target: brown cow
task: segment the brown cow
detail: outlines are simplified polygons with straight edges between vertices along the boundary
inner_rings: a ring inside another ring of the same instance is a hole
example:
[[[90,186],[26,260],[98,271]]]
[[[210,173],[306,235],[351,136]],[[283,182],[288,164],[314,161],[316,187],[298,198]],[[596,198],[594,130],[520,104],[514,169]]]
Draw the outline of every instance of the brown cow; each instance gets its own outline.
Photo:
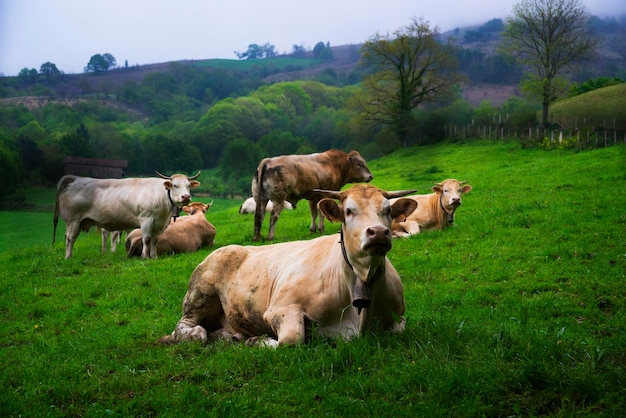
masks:
[[[388,198],[403,196],[413,191],[386,192],[370,185],[360,184],[342,192],[316,190],[321,194],[340,200],[339,204],[329,197],[319,201],[319,208],[331,222],[341,222],[341,234],[328,235],[309,240],[288,242],[262,246],[231,245],[217,249],[198,265],[191,276],[187,292],[183,302],[182,316],[172,333],[159,341],[170,343],[184,340],[245,339],[267,346],[304,343],[312,334],[345,339],[361,335],[368,329],[402,332],[404,328],[405,301],[400,277],[386,255],[392,246],[391,222],[394,218],[408,216],[417,206],[411,199],[398,199],[391,205]]]
[[[170,221],[172,215],[177,216],[179,208],[189,203],[191,199],[190,190],[201,185],[196,179],[201,172],[192,177],[181,174],[165,176],[157,172],[162,178],[99,179],[69,175],[64,176],[58,181],[55,210],[53,222],[54,227],[52,244],[54,245],[59,214],[66,224],[65,243],[65,259],[71,258],[73,246],[82,229],[85,233],[93,226],[99,226],[108,230],[126,230],[141,227],[143,237],[143,258],[156,258],[157,254],[153,239],[163,231]]]
[[[273,241],[277,222],[286,200],[295,208],[298,201],[302,199],[308,199],[310,208],[312,221],[309,229],[312,233],[316,231],[316,219],[318,215],[317,204],[323,196],[313,190],[315,189],[340,190],[345,184],[355,182],[370,182],[373,177],[364,160],[358,152],[353,150],[349,154],[339,150],[329,150],[325,152],[306,155],[287,155],[264,159],[260,162],[252,183],[252,193],[256,204],[254,233],[253,240],[259,241],[267,203],[271,200],[274,204],[271,212],[268,239]],[[323,214],[319,212],[319,222],[317,228],[320,232],[324,232],[324,221]]]
[[[392,223],[393,235],[397,237],[407,237],[411,235],[418,234],[422,231],[433,230],[439,230],[447,228],[453,225],[455,212],[462,202],[462,194],[468,193],[472,190],[472,186],[463,184],[467,182],[453,179],[448,179],[440,183],[436,183],[432,188],[434,193],[422,195],[406,196],[418,203],[418,208],[404,221],[397,220]]]
[[[168,226],[156,239],[156,246],[158,255],[194,252],[203,247],[213,246],[216,233],[216,229],[206,218],[206,213],[212,204],[204,204],[200,202],[194,202],[189,205],[182,207],[183,211],[187,212],[190,216],[183,216],[172,222]],[[127,235],[126,244],[127,257],[142,255],[142,236],[141,229],[136,229]]]

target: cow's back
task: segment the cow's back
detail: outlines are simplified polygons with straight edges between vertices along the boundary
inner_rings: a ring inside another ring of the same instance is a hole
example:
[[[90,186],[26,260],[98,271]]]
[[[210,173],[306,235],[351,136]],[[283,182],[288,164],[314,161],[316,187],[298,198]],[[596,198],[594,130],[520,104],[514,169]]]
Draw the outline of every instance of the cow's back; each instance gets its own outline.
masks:
[[[345,276],[345,263],[342,257],[337,234],[306,241],[297,241],[260,246],[249,246],[231,245],[215,250],[196,268],[190,280],[189,289],[215,287],[220,295],[225,314],[234,329],[249,336],[268,334],[272,332],[264,322],[262,317],[272,306],[299,305],[309,315],[322,325],[337,324],[340,320],[341,310],[336,307],[349,307],[351,303],[351,286]],[[345,320],[353,313],[345,311]],[[242,322],[241,316],[249,319]]]
[[[311,198],[313,189],[319,189],[338,190],[346,184],[345,177],[347,162],[347,155],[344,151],[331,150],[323,153],[317,153],[305,155],[290,155],[280,156],[264,159],[260,164],[262,187],[266,192],[268,196],[274,196],[283,197],[293,203],[304,198]]]
[[[141,218],[155,217],[155,227],[162,229],[169,223],[169,215],[171,211],[166,196],[166,190],[163,185],[163,180],[155,178],[103,179],[97,179],[86,177],[74,177],[73,181],[68,183],[59,195],[60,213],[65,222],[89,220],[91,224],[98,225],[109,230],[124,230],[139,227]]]

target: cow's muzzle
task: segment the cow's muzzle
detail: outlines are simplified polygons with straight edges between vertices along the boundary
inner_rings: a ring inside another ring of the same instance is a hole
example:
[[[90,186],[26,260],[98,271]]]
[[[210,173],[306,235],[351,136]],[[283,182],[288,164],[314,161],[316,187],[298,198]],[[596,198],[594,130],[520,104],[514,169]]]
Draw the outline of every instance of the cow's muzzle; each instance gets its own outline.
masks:
[[[371,302],[369,285],[361,280],[357,278],[355,282],[353,293],[353,298],[352,305],[358,309],[358,313],[360,314],[362,309],[370,306]]]
[[[392,248],[392,234],[390,229],[382,225],[367,228],[365,232],[366,236],[366,242],[363,248],[369,255],[380,256],[384,256]]]

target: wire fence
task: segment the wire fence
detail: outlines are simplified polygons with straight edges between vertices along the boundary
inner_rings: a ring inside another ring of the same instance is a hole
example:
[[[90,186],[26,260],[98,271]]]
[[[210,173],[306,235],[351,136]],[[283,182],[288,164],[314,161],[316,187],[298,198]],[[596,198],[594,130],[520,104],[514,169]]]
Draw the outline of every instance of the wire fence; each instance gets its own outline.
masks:
[[[448,124],[444,127],[446,138],[513,139],[527,140],[539,143],[553,144],[557,146],[572,146],[605,147],[619,143],[626,143],[626,129],[620,128],[626,121],[617,121],[614,117],[608,124],[605,119],[599,123],[583,119],[581,125],[575,118],[573,124],[550,123],[549,127],[530,126],[523,128],[512,124],[507,117],[494,116],[493,121],[486,123],[477,123],[473,121],[467,125]]]

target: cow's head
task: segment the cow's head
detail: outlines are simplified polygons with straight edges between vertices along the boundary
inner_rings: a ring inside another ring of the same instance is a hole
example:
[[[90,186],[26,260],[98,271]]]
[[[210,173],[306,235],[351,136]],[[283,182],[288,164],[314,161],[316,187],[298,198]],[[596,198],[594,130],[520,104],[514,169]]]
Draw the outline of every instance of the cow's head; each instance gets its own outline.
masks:
[[[353,150],[348,155],[348,160],[350,168],[349,182],[369,182],[374,178],[368,167],[365,160],[357,151]]]
[[[157,171],[156,173],[161,177],[166,180],[163,184],[168,191],[168,195],[172,203],[179,208],[188,204],[191,200],[191,194],[190,190],[199,186],[201,184],[195,179],[201,174],[200,170],[195,176],[189,177],[183,174],[174,174],[171,176],[165,176]]]
[[[440,183],[436,183],[432,188],[434,192],[440,195],[441,201],[441,205],[448,211],[454,211],[462,202],[462,194],[470,192],[472,189],[472,185],[466,185],[464,181],[460,181],[453,179],[448,179]]]
[[[193,202],[183,207],[182,206],[182,210],[186,212],[187,214],[192,215],[193,215],[201,211],[202,213],[206,213],[213,203],[212,202],[207,204],[205,204],[201,202]]]
[[[387,192],[370,185],[361,184],[341,192],[335,191],[315,190],[327,196],[318,203],[318,207],[331,222],[337,221],[342,223],[342,243],[344,247],[346,260],[352,268],[358,279],[355,288],[367,287],[369,278],[373,277],[379,266],[384,262],[386,254],[392,247],[391,223],[393,219],[402,218],[411,214],[417,208],[417,203],[410,199],[397,199],[394,204],[390,204],[389,199],[403,196],[415,192],[411,190]],[[338,204],[333,199],[339,199]]]

